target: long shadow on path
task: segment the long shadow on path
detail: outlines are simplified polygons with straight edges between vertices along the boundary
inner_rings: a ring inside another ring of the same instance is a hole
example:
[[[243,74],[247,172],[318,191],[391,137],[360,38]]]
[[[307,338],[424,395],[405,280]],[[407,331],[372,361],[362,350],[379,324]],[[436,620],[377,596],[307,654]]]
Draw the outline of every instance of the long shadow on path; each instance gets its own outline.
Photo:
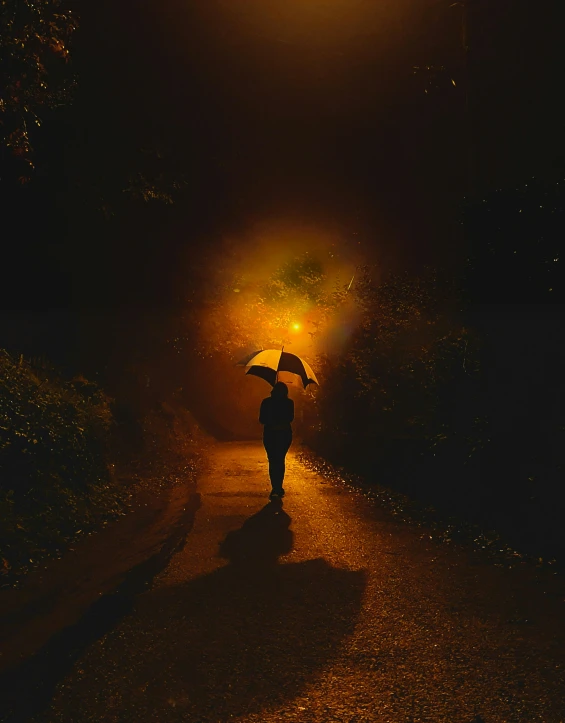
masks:
[[[108,688],[103,696],[92,680],[100,662],[84,660],[84,677],[70,682],[72,690],[65,695],[65,709],[92,711],[104,701],[98,720],[140,720],[150,711],[161,720],[223,721],[240,714],[255,712],[290,701],[304,689],[306,683],[331,663],[343,641],[354,630],[365,585],[365,573],[332,568],[324,559],[278,565],[278,556],[292,551],[293,535],[289,528],[291,520],[279,504],[271,503],[246,521],[240,529],[229,533],[221,544],[219,553],[231,563],[207,576],[170,588],[160,588],[143,595],[138,604],[134,627],[124,635],[112,636],[106,642],[104,655],[120,661],[127,670],[123,680],[108,679]]]

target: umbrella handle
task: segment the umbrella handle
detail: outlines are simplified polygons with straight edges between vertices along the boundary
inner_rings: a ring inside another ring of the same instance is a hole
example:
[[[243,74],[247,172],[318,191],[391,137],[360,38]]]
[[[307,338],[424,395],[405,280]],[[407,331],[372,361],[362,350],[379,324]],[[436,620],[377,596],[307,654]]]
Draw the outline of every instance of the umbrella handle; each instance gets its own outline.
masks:
[[[276,373],[276,383],[278,383],[278,374],[279,372],[277,368]],[[284,345],[282,345],[281,350],[281,356],[283,351],[284,353]]]
[[[276,371],[275,384],[278,383],[279,379],[278,377],[279,373],[279,372],[278,368]]]

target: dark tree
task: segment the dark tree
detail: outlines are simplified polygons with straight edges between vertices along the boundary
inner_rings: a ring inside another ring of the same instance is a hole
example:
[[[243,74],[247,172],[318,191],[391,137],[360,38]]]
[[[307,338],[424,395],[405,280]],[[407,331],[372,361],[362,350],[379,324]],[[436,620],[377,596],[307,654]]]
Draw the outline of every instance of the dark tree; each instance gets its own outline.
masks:
[[[4,0],[0,5],[0,143],[3,148],[4,166],[7,155],[20,161],[15,165],[20,182],[28,181],[34,168],[33,151],[35,130],[41,126],[48,112],[69,102],[74,84],[74,78],[68,62],[72,37],[77,27],[77,17],[63,0]]]

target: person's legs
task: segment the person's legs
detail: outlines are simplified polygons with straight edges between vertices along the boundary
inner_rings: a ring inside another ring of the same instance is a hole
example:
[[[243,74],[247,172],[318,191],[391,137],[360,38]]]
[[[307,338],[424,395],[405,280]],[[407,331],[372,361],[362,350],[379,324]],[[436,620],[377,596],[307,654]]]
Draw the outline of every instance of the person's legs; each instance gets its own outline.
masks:
[[[279,493],[281,492],[284,476],[284,458],[281,457],[280,450],[277,449],[274,455],[269,458],[269,471],[272,487],[274,492]]]
[[[285,432],[284,435],[281,435],[279,451],[280,457],[280,488],[282,491],[283,483],[286,471],[286,467],[285,463],[286,455],[290,447],[292,440],[292,433]]]
[[[277,471],[276,467],[277,449],[276,440],[273,433],[265,430],[263,440],[269,463],[269,475],[273,492],[277,492]]]
[[[274,432],[265,431],[263,440],[269,463],[269,474],[273,492],[278,494],[282,491],[282,487],[285,474],[285,457],[291,443],[292,435],[286,432]]]

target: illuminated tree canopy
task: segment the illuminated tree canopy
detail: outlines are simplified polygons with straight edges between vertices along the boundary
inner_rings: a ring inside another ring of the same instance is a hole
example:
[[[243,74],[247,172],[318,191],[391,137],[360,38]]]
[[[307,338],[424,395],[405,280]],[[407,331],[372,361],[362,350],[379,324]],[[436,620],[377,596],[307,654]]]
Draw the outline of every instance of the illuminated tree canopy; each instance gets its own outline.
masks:
[[[202,348],[206,348],[210,353],[222,351],[237,355],[244,349],[278,347],[293,340],[293,331],[308,334],[310,342],[321,334],[347,296],[347,288],[338,283],[333,286],[320,261],[307,253],[283,264],[261,283],[247,280],[244,275],[227,272],[207,302],[207,311],[201,323]]]

